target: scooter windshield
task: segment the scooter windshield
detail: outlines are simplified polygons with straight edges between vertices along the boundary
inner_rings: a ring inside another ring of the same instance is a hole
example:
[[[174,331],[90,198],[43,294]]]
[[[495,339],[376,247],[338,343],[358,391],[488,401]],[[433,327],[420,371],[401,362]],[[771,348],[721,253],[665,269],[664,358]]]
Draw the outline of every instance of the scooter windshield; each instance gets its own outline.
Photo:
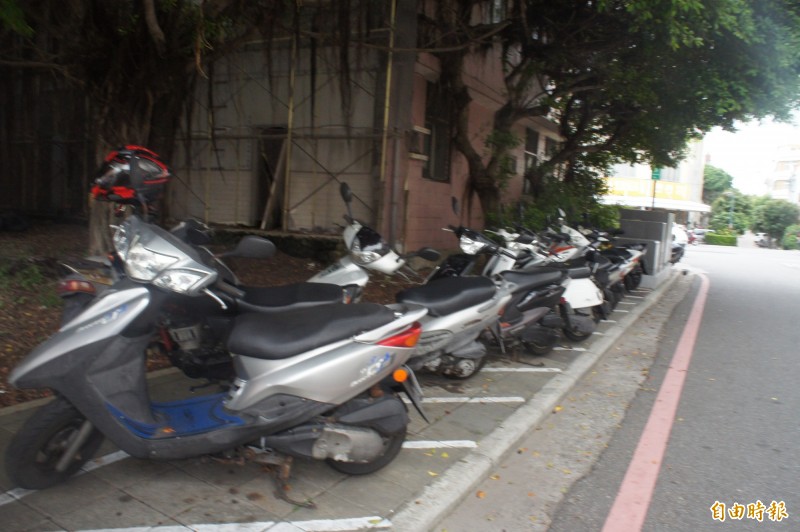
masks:
[[[350,251],[354,261],[358,264],[368,264],[377,260],[392,251],[389,245],[385,242],[380,234],[374,230],[366,226],[362,226],[359,230],[354,240]]]

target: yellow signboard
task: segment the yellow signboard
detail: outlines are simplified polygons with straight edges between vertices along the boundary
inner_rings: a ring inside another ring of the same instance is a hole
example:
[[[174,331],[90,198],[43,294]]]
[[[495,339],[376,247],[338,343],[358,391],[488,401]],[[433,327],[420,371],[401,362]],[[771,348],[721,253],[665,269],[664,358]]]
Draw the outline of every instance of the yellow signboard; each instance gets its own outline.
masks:
[[[688,184],[660,180],[656,182],[650,179],[626,178],[620,178],[612,177],[607,179],[609,190],[608,194],[613,196],[636,197],[653,197],[653,188],[655,185],[655,196],[658,198],[680,200],[689,200],[689,188]]]

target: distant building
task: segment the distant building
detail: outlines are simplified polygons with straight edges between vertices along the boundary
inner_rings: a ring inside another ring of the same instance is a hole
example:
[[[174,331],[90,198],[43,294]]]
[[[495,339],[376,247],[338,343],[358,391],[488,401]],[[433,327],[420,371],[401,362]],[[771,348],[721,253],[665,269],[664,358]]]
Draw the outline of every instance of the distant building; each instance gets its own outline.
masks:
[[[704,164],[703,145],[701,141],[691,144],[688,156],[675,168],[666,168],[654,169],[647,165],[618,165],[613,168],[611,174],[607,178],[609,193],[602,199],[605,204],[615,204],[631,208],[662,210],[675,213],[677,222],[685,224],[703,225],[703,215],[710,212],[711,208],[702,202]]]
[[[800,203],[800,170],[800,144],[778,146],[775,162],[774,171],[766,178],[767,194],[772,198],[786,200],[796,204]]]

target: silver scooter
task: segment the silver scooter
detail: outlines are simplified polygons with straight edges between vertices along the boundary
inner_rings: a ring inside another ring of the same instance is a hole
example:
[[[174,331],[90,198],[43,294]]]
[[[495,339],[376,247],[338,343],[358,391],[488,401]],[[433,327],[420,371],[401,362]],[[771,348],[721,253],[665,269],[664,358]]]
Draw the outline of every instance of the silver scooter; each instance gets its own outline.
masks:
[[[485,344],[478,339],[487,330],[496,324],[498,315],[512,297],[510,292],[500,290],[495,282],[485,277],[455,277],[409,288],[397,294],[396,302],[421,305],[428,308],[428,314],[421,320],[423,331],[414,354],[407,364],[415,370],[423,369],[455,379],[466,379],[477,373],[485,363],[488,354]],[[371,272],[377,271],[389,275],[418,276],[406,263],[410,257],[420,257],[430,261],[438,260],[440,253],[428,247],[405,255],[397,254],[377,231],[361,223],[353,217],[351,208],[352,194],[347,184],[343,183],[339,190],[348,211],[344,218],[348,223],[342,234],[349,254],[313,277],[308,281],[339,285],[355,298],[360,298]]]
[[[343,304],[293,310],[277,314],[243,313],[237,317],[227,341],[237,376],[227,392],[190,397],[183,400],[160,403],[150,400],[145,371],[145,353],[165,306],[177,304],[195,305],[206,300],[222,307],[234,305],[241,292],[225,282],[197,248],[188,245],[165,230],[132,216],[118,227],[113,241],[127,274],[25,358],[10,374],[8,382],[19,388],[50,388],[56,398],[36,411],[12,439],[6,451],[6,469],[13,483],[23,488],[42,489],[66,480],[94,455],[105,436],[132,457],[167,460],[214,454],[280,464],[285,482],[293,456],[324,460],[336,470],[350,474],[368,474],[390,463],[401,449],[409,420],[407,409],[397,394],[404,391],[421,414],[421,392],[407,363],[421,332],[419,321],[428,313],[424,307],[411,305]],[[239,248],[239,256],[262,257],[262,241],[250,240]]]

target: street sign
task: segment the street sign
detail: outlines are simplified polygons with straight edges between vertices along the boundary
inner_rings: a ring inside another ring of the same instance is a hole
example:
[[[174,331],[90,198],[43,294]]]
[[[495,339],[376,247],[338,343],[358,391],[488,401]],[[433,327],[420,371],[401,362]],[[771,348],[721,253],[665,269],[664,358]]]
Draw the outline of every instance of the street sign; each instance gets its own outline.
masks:
[[[652,170],[651,179],[656,181],[661,179],[660,178],[661,174],[661,170],[660,168],[656,168]]]

